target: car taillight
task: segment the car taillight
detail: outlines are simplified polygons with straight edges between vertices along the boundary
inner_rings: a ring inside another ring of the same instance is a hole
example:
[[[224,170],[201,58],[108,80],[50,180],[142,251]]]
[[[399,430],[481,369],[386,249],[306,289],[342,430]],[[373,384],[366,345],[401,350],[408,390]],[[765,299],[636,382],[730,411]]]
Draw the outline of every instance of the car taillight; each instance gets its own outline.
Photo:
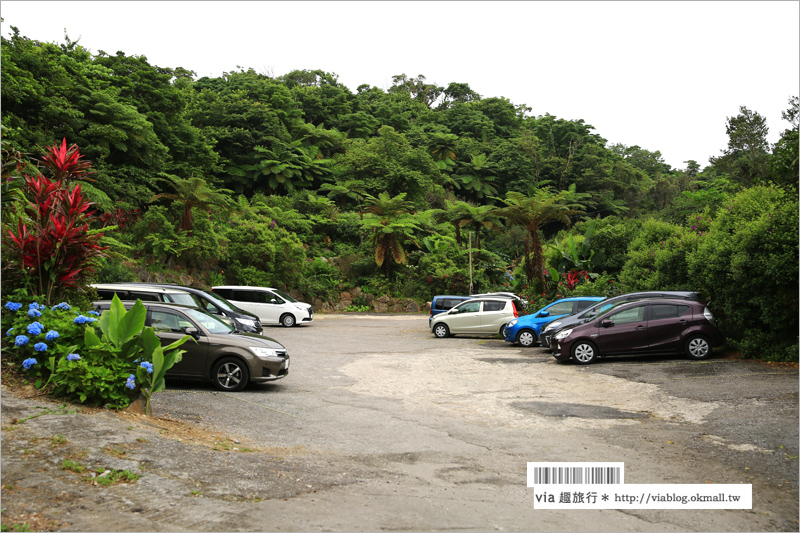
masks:
[[[704,316],[713,326],[717,327],[717,324],[715,319],[708,307],[705,307],[703,312]]]
[[[519,317],[519,314],[516,306],[513,306],[514,312],[514,317],[517,318]]]

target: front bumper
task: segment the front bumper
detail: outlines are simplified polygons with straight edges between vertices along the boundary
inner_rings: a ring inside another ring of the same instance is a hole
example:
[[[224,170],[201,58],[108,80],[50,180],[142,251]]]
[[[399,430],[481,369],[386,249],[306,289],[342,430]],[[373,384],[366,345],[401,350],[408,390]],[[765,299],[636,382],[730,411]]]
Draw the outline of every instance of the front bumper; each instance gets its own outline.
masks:
[[[256,366],[260,366],[260,374],[258,369],[251,369],[251,376],[250,381],[256,383],[272,381],[284,378],[288,375],[290,363],[290,358],[288,354],[284,357],[275,357],[259,358]]]

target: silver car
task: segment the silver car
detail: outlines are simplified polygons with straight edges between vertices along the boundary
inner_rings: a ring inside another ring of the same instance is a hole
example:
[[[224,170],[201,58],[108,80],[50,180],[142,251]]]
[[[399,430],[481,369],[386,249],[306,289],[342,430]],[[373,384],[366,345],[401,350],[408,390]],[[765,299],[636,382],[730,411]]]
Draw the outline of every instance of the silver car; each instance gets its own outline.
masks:
[[[507,323],[517,317],[524,314],[523,306],[520,300],[516,298],[494,297],[482,297],[468,300],[459,304],[448,311],[435,315],[431,321],[430,326],[431,332],[438,338],[444,338],[455,334],[478,335],[503,335]]]

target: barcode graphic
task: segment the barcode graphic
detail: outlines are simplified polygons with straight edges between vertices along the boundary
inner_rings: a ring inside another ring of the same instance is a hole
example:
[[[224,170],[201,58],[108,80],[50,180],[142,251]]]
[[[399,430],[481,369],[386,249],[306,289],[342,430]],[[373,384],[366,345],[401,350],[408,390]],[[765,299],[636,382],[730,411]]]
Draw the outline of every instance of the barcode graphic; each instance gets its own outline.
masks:
[[[576,484],[624,484],[624,463],[528,463],[528,486],[554,484],[563,485]]]

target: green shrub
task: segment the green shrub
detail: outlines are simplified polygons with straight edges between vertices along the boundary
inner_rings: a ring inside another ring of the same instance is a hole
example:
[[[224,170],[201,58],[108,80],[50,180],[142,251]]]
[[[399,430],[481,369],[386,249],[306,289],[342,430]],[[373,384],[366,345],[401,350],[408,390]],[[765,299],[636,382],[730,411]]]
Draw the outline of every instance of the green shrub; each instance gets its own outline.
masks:
[[[759,186],[744,191],[730,198],[726,205],[718,210],[695,250],[687,258],[691,278],[707,293],[712,307],[732,345],[741,349],[746,356],[778,361],[798,361],[798,198],[776,187]]]

